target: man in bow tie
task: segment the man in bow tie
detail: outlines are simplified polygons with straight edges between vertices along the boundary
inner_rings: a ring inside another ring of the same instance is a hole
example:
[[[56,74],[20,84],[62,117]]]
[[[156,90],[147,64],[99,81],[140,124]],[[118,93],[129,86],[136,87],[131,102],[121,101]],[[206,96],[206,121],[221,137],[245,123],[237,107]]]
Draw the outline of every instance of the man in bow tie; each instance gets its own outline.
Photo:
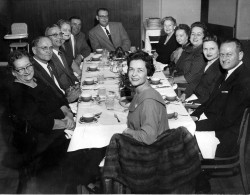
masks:
[[[106,49],[109,51],[114,51],[119,47],[123,47],[121,48],[125,51],[129,51],[130,49],[131,43],[127,33],[124,28],[122,24],[119,22],[109,22],[109,11],[105,8],[99,8],[96,13],[96,18],[99,23],[98,25],[97,25],[89,31],[89,37],[92,49],[95,51],[98,49],[103,48],[101,49]]]

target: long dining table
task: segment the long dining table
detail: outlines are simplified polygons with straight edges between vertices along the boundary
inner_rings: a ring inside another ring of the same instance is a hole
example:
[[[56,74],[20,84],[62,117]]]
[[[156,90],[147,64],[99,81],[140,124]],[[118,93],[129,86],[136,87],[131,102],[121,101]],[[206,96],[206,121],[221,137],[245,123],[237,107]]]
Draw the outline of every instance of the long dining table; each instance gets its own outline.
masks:
[[[82,93],[90,93],[95,98],[98,94],[98,88],[105,87],[107,92],[112,91],[116,93],[116,98],[113,110],[107,110],[104,101],[97,101],[93,100],[88,102],[78,102],[76,120],[76,127],[73,134],[68,148],[68,152],[76,151],[80,149],[95,148],[100,148],[108,145],[113,134],[118,133],[122,133],[127,126],[127,120],[128,110],[121,100],[119,88],[119,74],[112,71],[112,67],[103,65],[103,61],[90,61],[92,53],[82,64],[82,73],[81,84]],[[191,134],[194,135],[196,126],[189,114],[181,102],[177,101],[167,103],[166,106],[167,111],[171,110],[178,113],[178,117],[174,118],[168,119],[170,128],[176,128],[180,126],[186,127]],[[153,76],[161,79],[160,85],[151,86],[154,88],[162,95],[173,94],[175,91],[162,71],[161,67],[156,65],[156,70]],[[100,117],[92,122],[88,123],[81,122],[80,119],[84,113],[101,113]],[[94,79],[95,83],[92,85],[85,85],[84,80],[89,77]],[[97,78],[100,73],[104,73],[104,82],[101,84],[97,82]],[[97,65],[100,67],[95,71],[89,71],[90,65]],[[114,115],[115,113],[119,117],[119,122]]]

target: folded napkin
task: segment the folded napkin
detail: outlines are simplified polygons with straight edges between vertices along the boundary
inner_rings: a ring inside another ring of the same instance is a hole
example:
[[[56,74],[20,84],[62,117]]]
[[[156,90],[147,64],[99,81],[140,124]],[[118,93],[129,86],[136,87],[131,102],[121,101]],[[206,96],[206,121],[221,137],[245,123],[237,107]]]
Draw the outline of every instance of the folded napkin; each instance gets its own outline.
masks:
[[[100,87],[96,84],[92,84],[94,85],[82,85],[81,88],[83,90],[96,90]]]
[[[156,71],[163,71],[164,67],[169,66],[167,64],[163,64],[159,62],[155,61],[155,63],[154,63]]]
[[[65,129],[64,132],[65,132],[65,136],[67,139],[71,139],[73,135],[73,130],[71,130]]]
[[[199,147],[201,152],[204,159],[213,159],[215,158],[215,154],[217,147],[217,146],[220,142],[216,136],[215,135],[215,131],[196,131],[195,134],[197,141]]]
[[[193,100],[197,100],[199,98],[194,94],[192,94],[192,95],[184,101],[188,102]]]
[[[77,102],[73,102],[75,103],[70,103],[69,105],[71,109],[71,110],[73,113],[77,113]]]

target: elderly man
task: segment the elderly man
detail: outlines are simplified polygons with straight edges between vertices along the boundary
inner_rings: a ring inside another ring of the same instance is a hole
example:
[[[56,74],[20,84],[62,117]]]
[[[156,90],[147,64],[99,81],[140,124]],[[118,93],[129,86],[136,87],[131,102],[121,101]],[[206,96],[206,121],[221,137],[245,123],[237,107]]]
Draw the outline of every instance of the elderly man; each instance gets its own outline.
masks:
[[[117,22],[109,22],[109,11],[105,8],[99,8],[96,13],[96,18],[99,22],[99,24],[89,31],[89,37],[92,48],[94,51],[99,48],[106,49],[109,51],[113,51],[117,49],[115,48],[121,47],[124,51],[128,51],[130,49],[131,43],[127,33],[124,28],[122,24]]]
[[[234,154],[238,151],[237,144],[237,139],[239,134],[239,130],[241,121],[245,108],[250,107],[250,71],[248,67],[242,62],[243,55],[242,46],[239,40],[235,39],[231,39],[226,41],[221,45],[220,50],[220,61],[222,68],[226,70],[226,74],[221,76],[217,83],[213,92],[210,97],[205,103],[198,107],[192,115],[197,120],[199,117],[199,121],[196,122],[197,127],[197,131],[215,131],[216,135],[220,142],[217,148],[216,152],[216,156],[221,157],[229,156]]]
[[[91,52],[91,50],[89,46],[86,41],[85,36],[85,35],[82,31],[81,33],[82,22],[80,18],[81,17],[76,16],[72,16],[69,20],[70,20],[71,28],[71,33],[73,34],[74,38],[74,44],[75,54],[77,55],[81,55],[82,57],[82,59],[88,56]]]
[[[52,43],[53,49],[52,48],[53,53],[51,59],[54,65],[53,70],[57,73],[59,80],[60,87],[66,92],[66,96],[69,102],[74,102],[79,96],[81,92],[79,85],[75,85],[79,82],[72,70],[67,63],[66,59],[63,53],[63,52],[60,51],[60,47],[62,46],[62,33],[60,29],[57,25],[53,25],[53,26],[47,28],[45,34],[45,36],[49,37]]]
[[[39,77],[42,80],[48,85],[46,86],[50,86],[58,97],[65,97],[65,93],[63,89],[60,86],[58,80],[59,80],[58,76],[55,71],[53,71],[51,61],[50,61],[52,57],[53,52],[52,51],[53,48],[51,40],[47,37],[43,37],[41,36],[33,40],[32,46],[32,50],[34,54],[33,59],[34,57],[34,63],[35,77]]]

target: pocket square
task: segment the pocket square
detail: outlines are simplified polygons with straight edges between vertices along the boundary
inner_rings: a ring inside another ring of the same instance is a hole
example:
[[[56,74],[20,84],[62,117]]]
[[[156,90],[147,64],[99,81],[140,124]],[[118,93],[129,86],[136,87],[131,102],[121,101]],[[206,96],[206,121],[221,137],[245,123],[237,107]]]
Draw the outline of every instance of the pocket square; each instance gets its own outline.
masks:
[[[228,93],[228,91],[221,91],[221,93]]]

